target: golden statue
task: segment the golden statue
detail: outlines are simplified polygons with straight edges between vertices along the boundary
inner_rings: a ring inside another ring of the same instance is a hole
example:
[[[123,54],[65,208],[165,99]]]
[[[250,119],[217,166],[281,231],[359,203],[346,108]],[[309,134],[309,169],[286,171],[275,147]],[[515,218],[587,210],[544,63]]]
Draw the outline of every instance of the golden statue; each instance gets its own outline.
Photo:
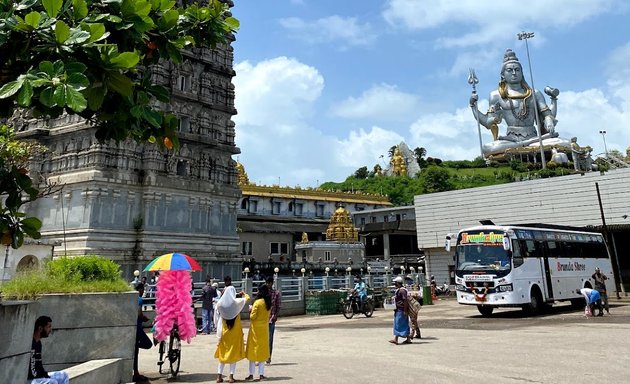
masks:
[[[382,167],[378,164],[376,164],[373,169],[374,175],[377,177],[383,176]]]
[[[398,176],[407,176],[407,168],[405,158],[401,154],[399,147],[396,147],[394,154],[391,160],[391,164],[392,174]]]
[[[308,243],[309,241],[308,236],[309,235],[305,232],[302,233],[301,242],[304,243]]]

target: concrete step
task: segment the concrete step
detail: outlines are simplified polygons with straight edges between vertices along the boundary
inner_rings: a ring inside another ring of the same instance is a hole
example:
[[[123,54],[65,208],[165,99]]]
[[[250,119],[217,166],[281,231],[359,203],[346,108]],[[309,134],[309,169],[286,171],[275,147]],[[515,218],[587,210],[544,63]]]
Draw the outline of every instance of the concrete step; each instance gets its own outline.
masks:
[[[92,384],[96,383],[109,384],[118,384],[124,382],[128,382],[131,378],[131,372],[126,372],[124,359],[116,358],[111,359],[106,359],[92,360],[65,369],[69,376],[71,384]]]

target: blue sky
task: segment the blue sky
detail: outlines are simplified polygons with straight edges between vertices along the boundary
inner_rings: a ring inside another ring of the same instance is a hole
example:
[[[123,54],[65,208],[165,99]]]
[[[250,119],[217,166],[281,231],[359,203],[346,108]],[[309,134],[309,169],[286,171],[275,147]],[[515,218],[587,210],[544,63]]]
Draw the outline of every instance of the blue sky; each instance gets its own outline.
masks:
[[[556,131],[566,139],[577,135],[579,144],[593,146],[593,155],[605,152],[600,130],[605,130],[606,147],[624,152],[630,142],[630,2],[622,0],[531,0],[527,1],[435,0],[235,0],[233,13],[242,23],[234,44],[236,101],[236,141],[242,152],[238,159],[244,164],[251,181],[261,184],[314,186],[325,181],[341,181],[361,166],[373,167],[392,145],[405,141],[410,148],[425,147],[428,155],[446,160],[471,159],[479,155],[477,125],[467,104],[472,89],[467,82],[468,68],[474,68],[479,79],[480,110],[486,112],[488,94],[497,86],[503,54],[507,48],[513,49],[523,65],[530,84],[525,43],[517,39],[517,33],[525,30],[536,34],[528,43],[536,89],[549,85],[560,89]],[[491,140],[491,134],[482,127],[483,143]]]

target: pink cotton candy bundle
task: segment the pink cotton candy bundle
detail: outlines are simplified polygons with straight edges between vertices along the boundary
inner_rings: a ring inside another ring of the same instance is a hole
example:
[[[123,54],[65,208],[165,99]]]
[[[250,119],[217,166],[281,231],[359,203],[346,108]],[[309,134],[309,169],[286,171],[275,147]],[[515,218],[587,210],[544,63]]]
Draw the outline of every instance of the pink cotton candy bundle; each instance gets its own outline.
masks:
[[[170,331],[175,323],[179,325],[179,333],[181,340],[186,340],[189,344],[191,339],[196,335],[196,326],[192,308],[192,301],[191,292],[192,282],[189,271],[179,270],[166,271],[161,274],[157,284],[156,302],[157,310],[155,329],[155,336],[158,341],[164,341],[169,337]]]

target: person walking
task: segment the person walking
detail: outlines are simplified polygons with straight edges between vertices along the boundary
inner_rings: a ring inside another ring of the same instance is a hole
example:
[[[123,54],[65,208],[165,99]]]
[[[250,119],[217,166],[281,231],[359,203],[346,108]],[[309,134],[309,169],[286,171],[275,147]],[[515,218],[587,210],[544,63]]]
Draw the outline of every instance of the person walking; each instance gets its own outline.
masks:
[[[214,300],[217,296],[216,288],[212,284],[212,278],[208,275],[206,279],[206,284],[203,288],[202,293],[200,299],[202,302],[202,321],[201,334],[209,334],[213,330],[214,306]]]
[[[42,347],[41,338],[47,338],[52,332],[52,319],[47,316],[41,316],[35,321],[28,373],[27,377],[30,381],[31,384],[69,384],[69,377],[66,371],[61,371],[47,372],[44,368],[42,360]]]
[[[270,354],[269,347],[269,321],[272,304],[268,286],[262,283],[259,288],[251,309],[250,318],[250,326],[247,339],[246,354],[249,364],[249,376],[244,380],[254,380],[255,367],[258,366],[258,380],[265,380],[264,371],[265,361],[269,359]]]
[[[607,293],[606,286],[606,280],[608,279],[606,275],[601,273],[600,267],[595,267],[595,273],[591,276],[594,281],[595,289],[599,292],[602,301],[607,314],[610,314],[609,310],[609,306]],[[600,305],[600,313],[596,316],[603,316],[603,312]]]
[[[416,298],[415,296],[410,293],[408,296],[408,309],[410,325],[410,338],[413,339],[414,337],[421,340],[421,332],[419,328],[418,319],[419,312],[421,308],[421,304]]]
[[[228,382],[231,383],[235,382],[234,376],[237,362],[245,358],[244,336],[240,317],[240,313],[250,297],[243,291],[237,293],[235,289],[231,284],[231,277],[227,276],[224,280],[226,287],[216,306],[217,332],[218,341],[214,356],[219,360],[217,383],[223,383],[223,372],[226,364],[230,365],[229,369],[230,371]]]
[[[271,298],[271,307],[269,319],[269,357],[266,362],[267,365],[271,365],[271,358],[273,349],[273,345],[276,322],[280,311],[281,303],[281,292],[277,289],[273,288],[274,282],[274,277],[269,275],[266,279],[266,284],[269,289],[270,294]]]
[[[393,281],[397,289],[394,296],[395,305],[393,333],[394,339],[388,341],[393,344],[398,344],[398,338],[403,337],[407,339],[401,343],[404,344],[411,344],[412,342],[410,336],[408,309],[408,292],[403,286],[403,277],[397,276]]]

